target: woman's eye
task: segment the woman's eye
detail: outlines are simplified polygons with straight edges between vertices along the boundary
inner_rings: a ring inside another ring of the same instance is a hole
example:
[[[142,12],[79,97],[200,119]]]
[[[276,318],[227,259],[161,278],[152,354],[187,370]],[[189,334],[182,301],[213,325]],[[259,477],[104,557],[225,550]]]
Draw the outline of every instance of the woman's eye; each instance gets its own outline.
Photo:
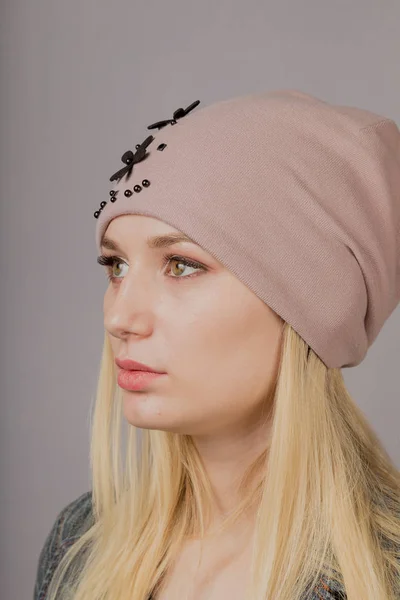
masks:
[[[106,264],[110,265],[107,268],[107,274],[109,281],[114,281],[121,278],[117,275],[116,277],[114,274],[114,268],[116,265],[127,264],[122,261],[121,260],[116,258],[112,258],[112,263],[111,261]]]
[[[171,277],[177,279],[183,279],[191,277],[195,273],[192,273],[181,276],[185,272],[188,267],[193,269],[206,271],[207,269],[201,264],[183,257],[169,254],[163,256],[163,266],[176,263],[176,267],[171,267],[172,274]],[[98,263],[107,267],[107,276],[110,282],[114,282],[122,277],[114,275],[114,267],[122,264],[126,265],[126,262],[115,256],[105,256],[103,255],[98,257],[97,261]]]
[[[189,260],[182,257],[172,257],[168,255],[164,257],[164,264],[169,262],[171,266],[171,264],[176,263],[178,267],[177,275],[172,276],[175,278],[182,278],[180,277],[187,267],[196,269],[197,270],[201,269],[206,270],[203,266],[199,264]],[[184,278],[189,277],[191,275],[186,275]]]

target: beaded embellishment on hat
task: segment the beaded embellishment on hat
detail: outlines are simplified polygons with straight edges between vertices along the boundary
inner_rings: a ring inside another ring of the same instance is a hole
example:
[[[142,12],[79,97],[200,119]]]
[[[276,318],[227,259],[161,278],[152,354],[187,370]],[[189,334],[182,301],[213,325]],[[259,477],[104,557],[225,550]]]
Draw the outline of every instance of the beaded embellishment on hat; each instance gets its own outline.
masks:
[[[121,159],[125,166],[116,172],[110,177],[110,181],[120,181],[126,174],[126,181],[130,178],[134,165],[148,157],[147,148],[154,140],[154,136],[150,135],[142,143],[135,146],[136,152],[129,150],[122,155]],[[148,126],[147,129],[161,129],[169,124],[172,125],[176,124],[178,120],[185,116],[200,104],[200,100],[196,100],[185,109],[179,108],[174,111],[172,119],[168,119],[156,122]],[[102,201],[99,209],[94,212],[94,217],[97,219],[108,202]],[[111,202],[116,202],[118,191],[112,190],[109,193]],[[126,189],[123,194],[129,198],[133,193],[131,189]],[[142,187],[149,187],[150,182],[147,178],[142,181]],[[139,193],[143,188],[137,184],[133,188],[134,192]],[[161,151],[166,147],[166,143],[162,143],[156,148]]]

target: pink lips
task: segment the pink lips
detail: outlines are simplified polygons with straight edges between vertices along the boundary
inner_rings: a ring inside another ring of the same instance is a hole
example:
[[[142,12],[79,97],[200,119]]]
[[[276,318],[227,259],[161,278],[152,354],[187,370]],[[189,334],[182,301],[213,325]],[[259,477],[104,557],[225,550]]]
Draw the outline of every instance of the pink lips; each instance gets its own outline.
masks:
[[[155,379],[161,377],[166,374],[152,372],[127,370],[121,369],[118,374],[118,385],[124,389],[132,391],[137,391],[145,387]]]
[[[115,362],[120,368],[118,375],[118,385],[124,389],[135,391],[142,389],[156,378],[166,374],[166,373],[157,370],[142,363],[128,359],[122,359],[116,358]]]
[[[121,368],[126,370],[143,371],[151,372],[156,373],[165,373],[152,367],[136,361],[126,358],[125,359],[115,358],[115,363]]]

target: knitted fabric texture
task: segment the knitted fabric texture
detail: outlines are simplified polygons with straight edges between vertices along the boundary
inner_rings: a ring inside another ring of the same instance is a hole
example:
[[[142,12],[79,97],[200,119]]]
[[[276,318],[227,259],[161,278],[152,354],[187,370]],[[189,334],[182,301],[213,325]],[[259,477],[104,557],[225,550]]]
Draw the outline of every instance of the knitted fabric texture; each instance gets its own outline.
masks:
[[[101,253],[101,238],[111,220],[126,214],[144,215],[158,219],[185,233],[227,268],[255,294],[294,328],[328,367],[353,367],[361,362],[384,324],[400,301],[400,132],[394,120],[361,108],[334,105],[298,90],[278,90],[247,95],[221,101],[190,112],[175,121],[168,121],[155,132],[153,140],[147,138],[132,163],[133,152],[129,150],[131,169],[117,180],[108,202],[102,201],[96,224],[96,246]]]

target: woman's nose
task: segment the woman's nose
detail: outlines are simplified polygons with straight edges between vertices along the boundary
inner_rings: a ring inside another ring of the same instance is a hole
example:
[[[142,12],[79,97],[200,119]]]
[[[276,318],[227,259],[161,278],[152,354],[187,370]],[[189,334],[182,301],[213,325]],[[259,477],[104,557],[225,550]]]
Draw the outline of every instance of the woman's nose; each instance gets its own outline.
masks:
[[[139,332],[147,331],[152,321],[152,310],[153,302],[156,292],[154,283],[152,284],[149,277],[141,276],[138,272],[133,276],[131,271],[122,283],[117,284],[118,289],[105,297],[104,306],[104,324],[106,329],[113,335],[120,335],[124,332],[131,331]]]

